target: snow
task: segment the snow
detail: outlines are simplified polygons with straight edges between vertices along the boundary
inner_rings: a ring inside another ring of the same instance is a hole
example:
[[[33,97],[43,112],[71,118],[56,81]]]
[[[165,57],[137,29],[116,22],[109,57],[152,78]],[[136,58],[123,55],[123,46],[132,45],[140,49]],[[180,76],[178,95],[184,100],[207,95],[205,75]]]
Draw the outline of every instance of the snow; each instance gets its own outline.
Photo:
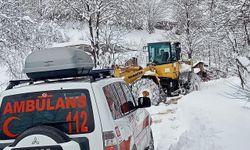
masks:
[[[155,146],[157,150],[234,150],[236,149],[245,150],[249,149],[250,145],[249,138],[250,140],[250,107],[243,101],[228,98],[225,94],[234,92],[230,85],[239,83],[237,78],[231,78],[229,79],[221,79],[202,84],[201,90],[197,92],[193,92],[179,100],[178,104],[174,105],[168,105],[162,104],[156,107],[155,106],[148,109],[152,116],[153,120],[152,128],[155,140]]]
[[[67,47],[79,45],[90,45],[90,43],[85,41],[80,40],[76,40],[76,41],[67,42],[61,43],[53,43],[52,47]]]
[[[200,72],[201,71],[200,68],[194,68],[194,73],[196,73],[196,74]]]
[[[150,75],[155,75],[156,73],[152,71],[146,71],[144,74],[145,76]]]
[[[3,91],[6,87],[6,83],[8,80],[8,78],[6,70],[7,70],[6,67],[2,67],[0,70],[0,91]]]
[[[8,79],[6,74],[6,70],[2,69],[1,68],[0,75],[0,82],[4,82]]]
[[[64,32],[67,36],[68,38],[69,36],[69,41],[75,41],[82,40],[86,42],[87,42],[91,43],[90,42],[88,35],[90,35],[87,33],[90,33],[86,30],[89,28],[84,28],[84,30],[70,29],[64,30]]]
[[[33,21],[29,16],[25,16],[23,17],[22,18],[22,19],[28,21],[32,23],[34,23],[34,19]]]
[[[242,64],[244,66],[249,70],[250,70],[250,59],[246,57],[240,57],[238,58],[239,60]]]
[[[190,65],[183,63],[181,65],[180,72],[187,72],[191,71],[191,67],[192,69],[191,65]]]
[[[158,30],[156,29],[154,33],[150,34],[145,30],[137,31],[139,30],[133,30],[128,33],[124,36],[124,40],[127,46],[128,47],[132,49],[138,50],[142,50],[144,45],[145,46],[148,44],[146,43],[162,42],[171,41],[171,39],[167,39],[167,30],[166,33],[161,31],[163,30]]]
[[[60,30],[63,35],[63,39],[67,41],[67,42],[64,43],[66,44],[60,43],[55,43],[51,46],[54,47],[58,47],[69,46],[82,44],[91,45],[89,37],[89,33],[88,28],[86,25],[84,25],[82,30],[78,29],[73,29],[71,24],[70,24],[65,28],[67,29],[62,29]]]

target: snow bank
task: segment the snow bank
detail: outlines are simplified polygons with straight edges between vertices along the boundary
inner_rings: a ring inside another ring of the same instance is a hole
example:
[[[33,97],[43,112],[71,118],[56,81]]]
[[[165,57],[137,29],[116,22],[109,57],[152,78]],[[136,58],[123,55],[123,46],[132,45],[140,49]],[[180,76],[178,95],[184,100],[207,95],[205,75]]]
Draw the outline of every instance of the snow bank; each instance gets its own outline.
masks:
[[[181,110],[177,109],[177,105],[171,105],[161,104],[158,106],[153,106],[147,109],[150,113],[153,120],[153,123],[151,127],[153,132],[155,147],[156,150],[166,150],[170,147],[172,143],[177,143],[179,139],[179,138],[185,130],[187,125],[185,119],[182,119],[185,117],[180,117],[181,113],[176,113],[180,111]]]
[[[171,106],[165,106],[165,110],[172,110],[173,112],[160,117],[159,112],[164,112],[164,108],[155,108],[154,112],[150,111],[153,115],[153,119],[161,118],[161,124],[159,125],[154,124],[153,129],[155,133],[156,144],[157,150],[229,150],[237,150],[235,149],[245,150],[249,149],[250,145],[249,138],[250,140],[250,108],[244,107],[245,103],[244,101],[234,100],[226,97],[226,93],[234,91],[230,86],[233,83],[238,84],[238,78],[232,78],[230,79],[222,79],[202,84],[202,91],[194,92],[182,98],[177,105]],[[157,110],[159,111],[157,116],[155,115]]]

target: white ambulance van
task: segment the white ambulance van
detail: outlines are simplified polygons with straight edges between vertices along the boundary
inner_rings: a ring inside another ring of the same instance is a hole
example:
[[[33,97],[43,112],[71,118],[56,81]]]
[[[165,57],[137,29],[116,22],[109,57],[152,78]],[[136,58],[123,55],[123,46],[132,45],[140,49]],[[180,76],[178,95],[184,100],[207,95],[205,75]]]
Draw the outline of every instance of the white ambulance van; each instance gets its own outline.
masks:
[[[110,70],[92,70],[93,64],[90,56],[81,50],[70,48],[53,48],[34,52],[26,58],[24,71],[30,79],[11,81],[6,90],[1,94],[0,103],[0,150],[147,150],[154,150],[154,145],[151,127],[151,118],[148,112],[143,108],[151,106],[150,98],[142,97],[137,100],[134,99],[129,88],[123,80],[111,77]]]

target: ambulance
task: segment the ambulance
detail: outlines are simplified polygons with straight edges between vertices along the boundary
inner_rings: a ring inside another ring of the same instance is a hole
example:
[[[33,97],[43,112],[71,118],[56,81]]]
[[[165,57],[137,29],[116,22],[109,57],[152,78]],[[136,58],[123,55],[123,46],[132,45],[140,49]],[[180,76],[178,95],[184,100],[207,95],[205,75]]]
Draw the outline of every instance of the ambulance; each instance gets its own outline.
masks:
[[[135,100],[131,92],[129,86],[125,84],[122,79],[112,78],[112,70],[93,70],[93,65],[91,57],[84,51],[72,48],[51,48],[33,52],[29,55],[25,62],[24,72],[29,79],[10,81],[9,85],[6,90],[2,92],[0,100],[0,150],[154,150],[154,145],[153,136],[151,128],[152,120],[145,108],[151,105],[150,99],[146,97],[141,97]]]

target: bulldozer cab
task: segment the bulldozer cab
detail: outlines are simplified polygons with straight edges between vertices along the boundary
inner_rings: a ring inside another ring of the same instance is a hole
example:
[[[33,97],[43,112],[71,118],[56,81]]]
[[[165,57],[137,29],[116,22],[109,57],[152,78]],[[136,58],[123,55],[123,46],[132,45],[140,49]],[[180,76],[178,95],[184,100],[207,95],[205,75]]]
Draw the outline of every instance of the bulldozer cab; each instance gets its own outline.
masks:
[[[149,63],[152,63],[157,65],[168,64],[176,62],[179,60],[180,60],[180,52],[181,54],[180,43],[178,42],[174,43],[168,42],[160,42],[156,43],[148,43],[147,49],[148,48],[149,59]]]

